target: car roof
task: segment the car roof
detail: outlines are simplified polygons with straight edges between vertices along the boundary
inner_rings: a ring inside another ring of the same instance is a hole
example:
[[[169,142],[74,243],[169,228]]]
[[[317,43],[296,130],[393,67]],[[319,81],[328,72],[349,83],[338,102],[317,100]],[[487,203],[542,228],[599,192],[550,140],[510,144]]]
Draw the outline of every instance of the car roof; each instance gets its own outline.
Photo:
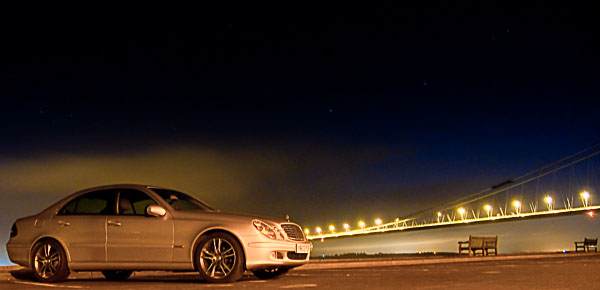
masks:
[[[78,192],[95,190],[107,189],[114,188],[121,188],[121,187],[125,188],[129,188],[150,189],[154,188],[161,189],[168,189],[166,188],[152,185],[134,184],[122,183],[124,184],[110,184],[92,187],[83,189],[78,191]]]

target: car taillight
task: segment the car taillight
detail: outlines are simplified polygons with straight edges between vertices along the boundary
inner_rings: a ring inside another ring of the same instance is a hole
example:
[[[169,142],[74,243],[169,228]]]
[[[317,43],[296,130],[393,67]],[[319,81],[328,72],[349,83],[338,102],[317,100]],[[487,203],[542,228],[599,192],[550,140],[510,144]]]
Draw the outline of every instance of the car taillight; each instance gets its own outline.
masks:
[[[14,222],[13,224],[10,231],[10,236],[11,238],[16,236],[18,234],[18,230],[16,225]]]

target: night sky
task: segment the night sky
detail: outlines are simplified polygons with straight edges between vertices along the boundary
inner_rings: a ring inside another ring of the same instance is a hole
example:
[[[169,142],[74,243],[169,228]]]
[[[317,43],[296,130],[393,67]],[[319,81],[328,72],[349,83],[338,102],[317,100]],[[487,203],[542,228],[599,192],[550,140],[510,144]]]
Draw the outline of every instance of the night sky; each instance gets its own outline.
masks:
[[[4,246],[11,223],[17,218],[36,213],[58,199],[85,187],[115,183],[143,183],[175,188],[190,193],[221,210],[283,217],[288,213],[293,220],[309,227],[380,217],[387,220],[456,199],[525,172],[599,142],[598,104],[600,71],[600,45],[596,9],[564,2],[429,2],[407,3],[400,1],[348,7],[348,3],[267,5],[230,3],[225,6],[183,7],[6,7],[1,21],[0,104],[0,193],[4,198],[1,204],[0,243]],[[7,263],[2,245],[0,264]]]

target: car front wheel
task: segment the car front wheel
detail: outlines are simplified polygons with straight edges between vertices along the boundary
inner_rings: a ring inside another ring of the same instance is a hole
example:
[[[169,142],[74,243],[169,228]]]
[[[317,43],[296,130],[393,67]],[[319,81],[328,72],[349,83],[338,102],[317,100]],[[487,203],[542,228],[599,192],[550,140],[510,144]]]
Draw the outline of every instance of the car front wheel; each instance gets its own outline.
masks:
[[[226,233],[214,233],[202,238],[199,243],[196,253],[196,261],[200,275],[207,281],[213,283],[227,283],[236,281],[242,277],[244,270],[244,257],[242,249],[238,241],[232,236]]]
[[[65,280],[70,273],[67,262],[67,258],[64,250],[58,242],[54,240],[44,240],[35,244],[32,250],[31,261],[34,277],[41,282],[59,282]]]

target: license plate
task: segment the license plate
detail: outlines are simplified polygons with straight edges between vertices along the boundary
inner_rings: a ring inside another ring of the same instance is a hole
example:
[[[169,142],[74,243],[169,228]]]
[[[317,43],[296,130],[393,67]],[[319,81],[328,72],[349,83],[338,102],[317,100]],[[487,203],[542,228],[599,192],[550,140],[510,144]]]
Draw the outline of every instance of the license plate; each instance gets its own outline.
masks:
[[[296,244],[296,253],[310,253],[311,248],[310,245],[311,244]]]

